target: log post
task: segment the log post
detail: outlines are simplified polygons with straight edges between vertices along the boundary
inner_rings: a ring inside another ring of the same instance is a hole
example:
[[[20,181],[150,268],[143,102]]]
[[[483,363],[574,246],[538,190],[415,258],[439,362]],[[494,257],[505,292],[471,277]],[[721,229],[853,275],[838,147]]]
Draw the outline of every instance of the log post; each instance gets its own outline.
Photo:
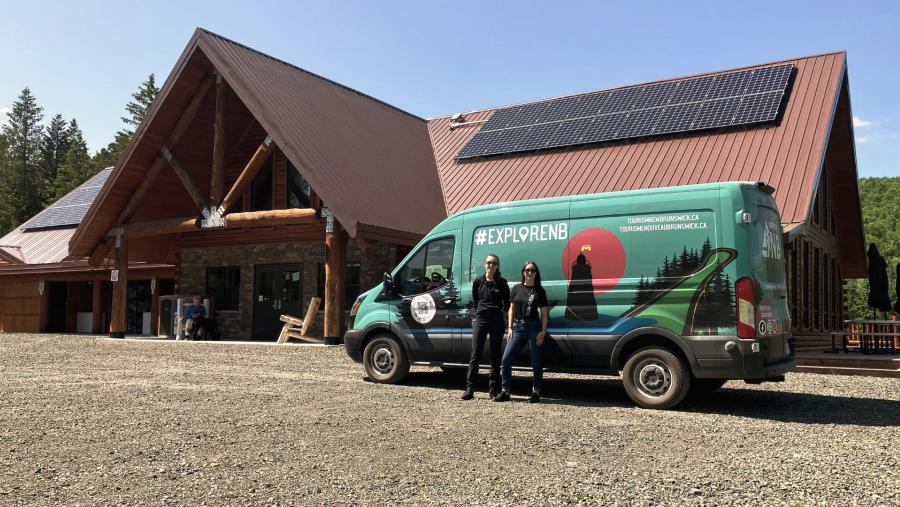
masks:
[[[151,335],[155,337],[159,335],[159,280],[155,275],[151,280]]]
[[[96,279],[92,281],[92,319],[91,330],[92,334],[98,334],[102,333],[102,312],[103,308],[102,297],[102,279]]]
[[[326,255],[325,272],[324,334],[325,342],[331,344],[340,343],[344,324],[344,317],[345,311],[344,304],[346,284],[346,263],[348,238],[346,233],[338,222],[329,215],[327,219],[325,242]]]
[[[118,270],[118,279],[113,284],[112,304],[110,320],[110,338],[124,338],[126,325],[127,292],[128,272],[128,252],[127,237],[123,234],[116,238],[115,257],[115,264],[114,269]]]
[[[43,280],[38,282],[38,286],[40,306],[39,324],[38,328],[39,332],[47,332],[49,325],[49,283]]]
[[[227,85],[220,74],[216,74],[216,106],[214,124],[214,133],[212,167],[210,190],[210,206],[217,206],[221,203],[224,193],[225,151],[226,134],[225,127],[226,106],[227,94]]]

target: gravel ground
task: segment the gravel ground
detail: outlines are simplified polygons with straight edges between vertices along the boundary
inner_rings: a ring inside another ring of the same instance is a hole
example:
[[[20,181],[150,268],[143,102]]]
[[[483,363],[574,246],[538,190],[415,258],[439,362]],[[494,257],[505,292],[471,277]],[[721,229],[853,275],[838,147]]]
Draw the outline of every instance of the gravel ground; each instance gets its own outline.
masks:
[[[618,380],[548,374],[543,405],[524,403],[530,384],[525,376],[515,383],[514,403],[492,404],[482,392],[472,402],[459,401],[463,379],[432,370],[415,368],[406,385],[392,386],[367,383],[361,366],[349,360],[341,348],[111,340],[91,337],[1,334],[0,345],[0,505],[68,504],[229,504],[380,505],[409,504],[792,505],[900,505],[900,380],[791,373],[786,383],[751,386],[733,381],[705,400],[691,402],[674,411],[650,411],[633,407]]]

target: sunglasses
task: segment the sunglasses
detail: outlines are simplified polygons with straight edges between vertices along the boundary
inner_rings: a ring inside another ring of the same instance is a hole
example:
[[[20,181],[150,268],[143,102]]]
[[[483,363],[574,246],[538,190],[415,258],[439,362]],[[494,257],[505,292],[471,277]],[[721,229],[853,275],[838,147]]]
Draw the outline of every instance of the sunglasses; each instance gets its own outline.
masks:
[[[495,261],[487,261],[486,260],[485,265],[496,265],[499,263]]]
[[[537,273],[537,269],[527,268],[523,270],[523,273]]]

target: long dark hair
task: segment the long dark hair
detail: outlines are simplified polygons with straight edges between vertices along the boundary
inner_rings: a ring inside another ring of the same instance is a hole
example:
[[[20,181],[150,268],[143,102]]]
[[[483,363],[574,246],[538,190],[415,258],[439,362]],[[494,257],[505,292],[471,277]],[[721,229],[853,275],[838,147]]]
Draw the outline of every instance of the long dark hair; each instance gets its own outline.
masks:
[[[534,287],[541,287],[541,281],[540,270],[538,266],[535,262],[531,260],[527,260],[522,266],[521,271],[522,276],[521,278],[521,282],[524,286],[525,278],[524,271],[528,265],[532,265],[535,270]]]

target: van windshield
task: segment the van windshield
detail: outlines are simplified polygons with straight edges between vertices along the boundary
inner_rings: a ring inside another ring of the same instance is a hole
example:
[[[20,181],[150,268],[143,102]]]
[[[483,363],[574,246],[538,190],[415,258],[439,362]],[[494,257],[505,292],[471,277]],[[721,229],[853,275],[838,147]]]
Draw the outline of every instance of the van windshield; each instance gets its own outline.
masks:
[[[399,270],[394,278],[402,295],[412,295],[430,291],[442,286],[452,277],[452,265],[455,242],[453,237],[434,240],[422,246]]]

